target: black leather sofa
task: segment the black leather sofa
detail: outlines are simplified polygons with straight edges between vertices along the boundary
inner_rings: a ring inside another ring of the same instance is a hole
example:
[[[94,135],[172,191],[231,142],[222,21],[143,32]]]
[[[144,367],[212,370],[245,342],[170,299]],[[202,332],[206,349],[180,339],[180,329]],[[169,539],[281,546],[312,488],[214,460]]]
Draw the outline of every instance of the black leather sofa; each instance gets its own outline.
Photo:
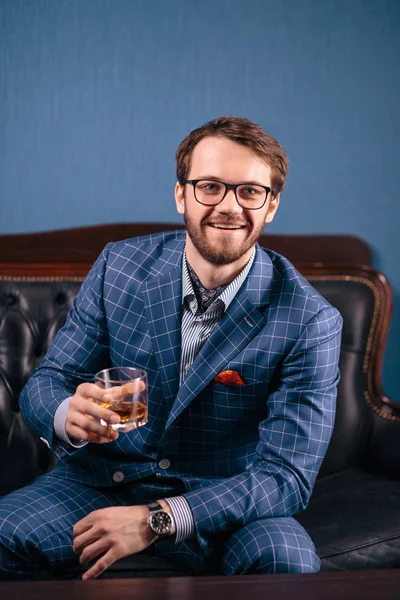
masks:
[[[341,371],[334,434],[307,509],[296,517],[309,532],[316,544],[323,571],[400,568],[400,406],[383,395],[380,380],[382,359],[391,315],[392,297],[390,287],[384,276],[369,266],[358,263],[370,261],[369,251],[361,241],[343,236],[333,252],[321,245],[324,236],[311,240],[297,236],[281,237],[279,246],[277,236],[269,236],[261,242],[279,250],[289,248],[288,256],[311,282],[342,314],[344,321],[340,367]],[[51,252],[38,234],[31,251],[23,236],[0,236],[4,238],[19,238],[19,244],[0,240],[0,495],[6,494],[52,468],[55,463],[46,446],[29,432],[18,411],[18,397],[31,372],[40,361],[65,318],[89,265],[106,241],[144,232],[132,225],[129,231],[111,227],[92,245],[90,259],[76,255],[72,263],[55,248]],[[180,574],[167,563],[140,557],[138,561],[122,561],[106,576],[161,575]],[[20,261],[23,247],[26,251],[24,262]],[[82,233],[82,239],[88,248],[87,236]],[[347,248],[346,260],[339,254]],[[163,226],[146,226],[149,231]],[[311,261],[311,255],[324,260]],[[71,232],[76,239],[78,229]]]

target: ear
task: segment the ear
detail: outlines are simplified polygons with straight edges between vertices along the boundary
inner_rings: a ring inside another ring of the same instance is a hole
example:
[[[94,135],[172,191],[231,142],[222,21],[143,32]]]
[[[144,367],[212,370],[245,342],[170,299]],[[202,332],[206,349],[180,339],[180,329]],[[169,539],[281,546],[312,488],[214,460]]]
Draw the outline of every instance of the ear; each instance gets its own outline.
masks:
[[[267,223],[271,223],[274,217],[279,205],[280,201],[280,194],[277,194],[277,196],[272,198],[269,203],[268,208],[268,209],[265,221]]]
[[[175,186],[175,196],[177,212],[183,215],[184,213],[185,206],[184,195],[184,187],[179,184],[181,183],[177,182]]]

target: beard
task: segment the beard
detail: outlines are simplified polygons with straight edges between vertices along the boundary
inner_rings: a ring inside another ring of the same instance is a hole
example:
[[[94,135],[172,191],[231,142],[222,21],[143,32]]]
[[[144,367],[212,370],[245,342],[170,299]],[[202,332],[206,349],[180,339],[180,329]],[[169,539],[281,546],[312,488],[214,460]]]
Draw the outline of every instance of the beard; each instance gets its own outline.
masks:
[[[255,245],[262,233],[265,223],[263,222],[254,229],[252,225],[249,221],[243,222],[239,222],[235,219],[224,217],[223,220],[220,216],[216,222],[222,222],[227,225],[244,225],[243,234],[239,243],[235,235],[228,234],[225,238],[221,235],[219,242],[215,242],[208,239],[208,235],[210,228],[209,223],[213,222],[213,218],[207,217],[198,225],[191,219],[185,209],[184,216],[187,232],[195,248],[202,258],[215,265],[227,265],[233,263],[242,257]]]

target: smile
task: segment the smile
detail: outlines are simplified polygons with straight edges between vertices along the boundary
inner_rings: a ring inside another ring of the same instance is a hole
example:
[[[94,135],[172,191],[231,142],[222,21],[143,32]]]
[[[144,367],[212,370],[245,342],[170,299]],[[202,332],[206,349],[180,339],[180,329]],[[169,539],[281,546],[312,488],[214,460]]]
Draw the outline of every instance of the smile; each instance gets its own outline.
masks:
[[[241,229],[245,227],[244,225],[226,225],[210,223],[209,226],[213,227],[214,228],[228,230],[236,230]]]

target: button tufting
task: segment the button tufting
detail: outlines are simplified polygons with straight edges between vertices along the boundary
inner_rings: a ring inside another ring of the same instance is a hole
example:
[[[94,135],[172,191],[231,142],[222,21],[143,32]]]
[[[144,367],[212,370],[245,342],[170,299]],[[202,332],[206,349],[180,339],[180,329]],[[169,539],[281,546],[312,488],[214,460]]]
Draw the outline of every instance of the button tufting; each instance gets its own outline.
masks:
[[[66,295],[64,292],[60,291],[57,295],[55,299],[57,304],[61,304],[59,305],[65,304],[65,303],[67,299]]]
[[[8,306],[13,306],[17,304],[17,298],[15,294],[10,293],[7,298],[6,300]]]

